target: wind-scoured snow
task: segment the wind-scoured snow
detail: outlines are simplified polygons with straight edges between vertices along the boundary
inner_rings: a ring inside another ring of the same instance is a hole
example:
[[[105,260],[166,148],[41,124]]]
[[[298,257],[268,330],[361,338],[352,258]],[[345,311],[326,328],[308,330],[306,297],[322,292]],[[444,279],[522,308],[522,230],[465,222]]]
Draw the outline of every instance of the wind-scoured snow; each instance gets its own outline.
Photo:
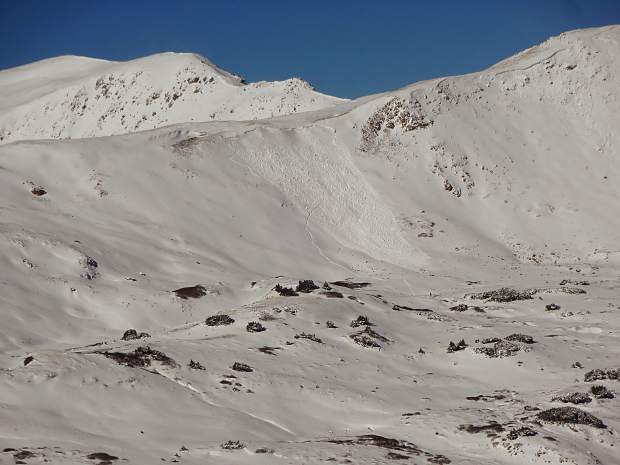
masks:
[[[126,63],[64,57],[0,72],[0,89],[11,99],[0,111],[4,123],[27,109],[0,150],[0,463],[57,463],[318,464],[322,463],[513,464],[617,464],[620,378],[620,287],[619,150],[620,26],[564,33],[479,73],[422,82],[391,92],[347,102],[319,95],[303,86],[293,96],[281,82],[241,85],[237,78],[192,55],[159,55]],[[149,118],[138,127],[118,123],[154,104],[141,100],[158,88],[172,93],[176,82],[185,82],[182,96],[165,105],[166,122]],[[67,94],[81,88],[89,90],[85,114],[59,103],[53,120],[36,109],[44,101],[68,102]],[[188,78],[200,65],[217,90],[193,92]],[[192,68],[181,76],[153,71],[165,60]],[[96,120],[114,101],[119,91],[125,106],[98,127]],[[137,130],[151,130],[100,138],[89,137]],[[80,140],[11,140],[43,137]],[[270,101],[259,111],[258,94]],[[36,67],[46,67],[47,80]]]

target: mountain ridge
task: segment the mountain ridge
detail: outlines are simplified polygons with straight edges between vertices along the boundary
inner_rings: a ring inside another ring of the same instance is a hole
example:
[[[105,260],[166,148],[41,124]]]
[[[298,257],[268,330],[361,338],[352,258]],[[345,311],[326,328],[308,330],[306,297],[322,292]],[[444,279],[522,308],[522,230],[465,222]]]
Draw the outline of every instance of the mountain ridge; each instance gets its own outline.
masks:
[[[207,59],[196,54],[166,52],[124,62],[113,62],[68,56],[45,60],[0,72],[0,98],[3,102],[0,115],[0,143],[35,138],[76,138],[119,134],[187,121],[232,120],[251,120],[325,107],[345,100],[320,94],[304,81],[297,78],[272,82],[262,81],[246,84],[241,78],[219,68]]]

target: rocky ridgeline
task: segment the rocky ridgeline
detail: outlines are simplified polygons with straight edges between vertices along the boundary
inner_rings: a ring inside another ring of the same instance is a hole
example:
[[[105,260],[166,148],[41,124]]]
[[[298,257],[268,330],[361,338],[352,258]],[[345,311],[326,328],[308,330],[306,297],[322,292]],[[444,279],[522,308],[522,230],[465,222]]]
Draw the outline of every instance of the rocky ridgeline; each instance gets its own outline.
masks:
[[[362,140],[360,148],[362,151],[369,152],[375,147],[382,134],[398,129],[402,134],[431,126],[434,123],[424,115],[420,102],[416,100],[409,104],[399,97],[394,97],[376,111],[367,121],[361,130]]]

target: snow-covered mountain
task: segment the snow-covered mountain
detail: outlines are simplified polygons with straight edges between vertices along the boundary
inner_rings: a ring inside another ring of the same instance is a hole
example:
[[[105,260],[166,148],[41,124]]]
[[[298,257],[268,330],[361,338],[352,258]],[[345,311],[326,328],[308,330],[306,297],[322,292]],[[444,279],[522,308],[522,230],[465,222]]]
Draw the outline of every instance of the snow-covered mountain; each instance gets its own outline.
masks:
[[[26,139],[57,138],[78,138],[118,134],[155,128],[181,122],[223,120],[252,120],[317,109],[332,105],[343,100],[318,93],[306,82],[296,78],[278,82],[259,82],[247,84],[240,78],[220,69],[206,59],[194,54],[164,53],[126,62],[116,62],[73,56],[66,56],[45,60],[0,72],[0,143]]]
[[[564,33],[479,73],[417,83],[399,90],[350,101],[325,100],[312,111],[253,121],[187,122],[112,137],[54,141],[25,140],[0,146],[0,451],[0,463],[108,463],[266,464],[372,463],[465,464],[617,464],[620,360],[620,218],[620,161],[620,26]],[[70,72],[60,63],[55,82],[31,72],[39,82],[11,91],[10,109],[27,105],[108,72],[109,63],[82,59]],[[210,65],[219,85],[243,90],[233,78]],[[255,97],[240,95],[237,106],[248,110]],[[136,82],[127,92],[150,94]]]

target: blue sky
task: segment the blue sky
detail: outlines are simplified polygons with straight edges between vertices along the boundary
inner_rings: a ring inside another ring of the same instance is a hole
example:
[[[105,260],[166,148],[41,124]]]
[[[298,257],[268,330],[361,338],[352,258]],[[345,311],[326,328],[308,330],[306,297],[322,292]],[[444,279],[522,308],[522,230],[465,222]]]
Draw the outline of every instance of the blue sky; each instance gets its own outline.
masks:
[[[345,97],[353,97],[397,88],[416,81],[444,75],[460,74],[482,69],[518,51],[566,30],[620,23],[620,0],[570,0],[420,1],[356,0],[272,1],[230,0],[223,1],[103,0],[0,0],[0,70],[56,55],[73,54],[116,60],[125,60],[163,51],[190,51],[206,56],[222,68],[241,75],[249,81],[282,79],[299,75],[324,92]]]

